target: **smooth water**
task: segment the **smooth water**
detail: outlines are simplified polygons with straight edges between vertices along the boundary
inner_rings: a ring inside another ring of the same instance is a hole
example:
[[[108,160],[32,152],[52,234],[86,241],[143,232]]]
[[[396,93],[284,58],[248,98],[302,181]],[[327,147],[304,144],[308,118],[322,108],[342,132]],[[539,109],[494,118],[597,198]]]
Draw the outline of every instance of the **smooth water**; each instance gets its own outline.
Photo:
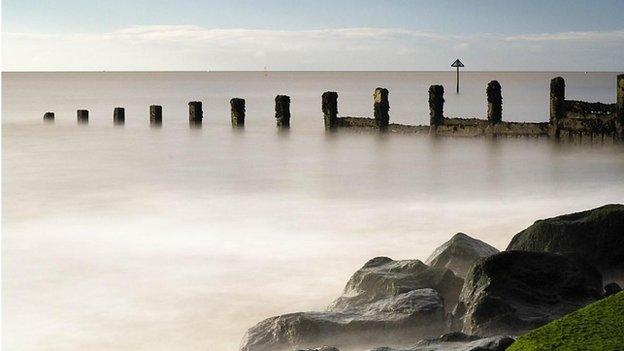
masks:
[[[340,115],[371,115],[373,89],[379,85],[390,89],[391,121],[424,124],[428,121],[427,86],[442,82],[447,88],[445,112],[452,116],[484,116],[486,82],[498,78],[503,88],[505,120],[547,121],[549,79],[561,73],[463,73],[461,95],[454,94],[454,73],[238,73],[3,73],[2,89],[2,191],[3,347],[8,350],[235,350],[245,330],[263,318],[282,313],[323,308],[339,295],[350,274],[374,256],[425,259],[433,249],[461,230],[503,249],[513,235],[537,219],[624,200],[624,148],[620,146],[560,146],[544,140],[431,139],[406,135],[340,132],[324,134],[319,96],[326,90],[338,90]],[[568,82],[567,98],[614,102],[615,73],[562,73]],[[273,99],[279,93],[292,95],[292,129],[282,134],[274,128]],[[229,127],[229,98],[247,98],[247,126],[243,132]],[[204,100],[204,128],[188,128],[187,101]],[[149,104],[163,104],[163,128],[148,128]],[[126,106],[126,126],[112,126],[113,107]],[[87,126],[75,125],[77,108],[89,108],[92,122]],[[55,124],[44,124],[41,119],[47,109],[56,112]]]

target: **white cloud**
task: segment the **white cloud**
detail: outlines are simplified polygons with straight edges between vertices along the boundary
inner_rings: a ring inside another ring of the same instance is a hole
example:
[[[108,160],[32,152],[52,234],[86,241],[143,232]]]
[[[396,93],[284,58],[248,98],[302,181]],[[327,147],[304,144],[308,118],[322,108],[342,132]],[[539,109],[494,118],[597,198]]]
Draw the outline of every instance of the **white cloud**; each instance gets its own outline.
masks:
[[[459,50],[469,69],[479,70],[624,70],[621,55],[624,50],[624,30],[593,32],[579,32],[502,36],[493,34],[453,35],[414,30],[383,28],[347,28],[307,30],[211,29],[198,26],[176,25],[159,25],[155,26],[134,26],[107,33],[46,34],[30,33],[2,33],[4,70],[260,70],[266,67],[277,70],[445,70]],[[544,52],[548,53],[548,59],[544,59]]]

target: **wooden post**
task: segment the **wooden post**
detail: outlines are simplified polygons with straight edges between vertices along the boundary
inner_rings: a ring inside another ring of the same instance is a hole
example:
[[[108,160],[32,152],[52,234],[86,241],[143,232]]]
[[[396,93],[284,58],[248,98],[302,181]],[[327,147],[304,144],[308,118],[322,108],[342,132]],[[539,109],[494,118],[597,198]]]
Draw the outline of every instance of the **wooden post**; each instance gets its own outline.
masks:
[[[77,120],[78,124],[88,124],[89,120],[89,112],[88,110],[80,109],[81,110],[77,110]]]
[[[550,85],[550,135],[556,139],[559,139],[561,134],[560,121],[565,115],[565,80],[561,77],[556,77],[551,80]]]
[[[189,124],[192,126],[201,126],[203,117],[202,101],[192,101],[188,103],[189,109]]]
[[[487,118],[491,124],[496,124],[502,121],[502,97],[501,86],[499,82],[495,80],[489,82],[486,89],[487,101]]]
[[[277,95],[275,99],[275,117],[277,121],[277,127],[282,128],[290,128],[290,120],[291,116],[290,111],[290,97],[285,95]]]
[[[162,125],[162,106],[158,105],[150,105],[150,125],[153,126],[157,127]]]
[[[54,112],[46,112],[45,114],[44,112],[43,120],[46,122],[54,122],[55,118],[55,116]]]
[[[616,99],[618,118],[618,124],[619,136],[620,141],[624,141],[624,74],[617,75],[617,86]]]
[[[245,121],[245,100],[240,98],[234,98],[230,100],[231,110],[231,121],[232,127],[244,127]]]
[[[388,97],[389,93],[387,89],[379,87],[375,89],[373,96],[374,100],[374,117],[376,124],[380,130],[385,131],[389,124],[389,102]]]
[[[432,85],[429,89],[429,96],[430,120],[430,134],[435,134],[436,130],[438,126],[443,124],[444,122],[443,108],[444,104],[444,87],[441,85]]]
[[[120,107],[115,107],[113,113],[113,119],[114,125],[123,125],[125,122],[125,109]]]
[[[337,92],[328,91],[322,94],[322,111],[324,115],[324,124],[326,130],[333,130],[337,127],[338,119],[338,108],[337,104],[338,96]]]

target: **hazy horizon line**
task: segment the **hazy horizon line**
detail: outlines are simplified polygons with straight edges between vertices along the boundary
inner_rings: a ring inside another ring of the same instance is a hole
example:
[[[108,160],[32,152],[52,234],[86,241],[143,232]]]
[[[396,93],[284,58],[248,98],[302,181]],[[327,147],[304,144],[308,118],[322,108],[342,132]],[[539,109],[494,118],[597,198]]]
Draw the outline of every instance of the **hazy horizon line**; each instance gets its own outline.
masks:
[[[444,72],[453,73],[457,72],[453,69],[447,70],[384,70],[379,70],[82,70],[36,71],[2,70],[1,73],[238,73],[236,72],[245,73],[369,73],[373,72],[388,73],[414,73],[418,72],[425,73],[442,73]],[[580,70],[563,70],[559,71],[547,70],[461,70],[460,73],[553,73],[624,73],[624,68],[622,71]]]

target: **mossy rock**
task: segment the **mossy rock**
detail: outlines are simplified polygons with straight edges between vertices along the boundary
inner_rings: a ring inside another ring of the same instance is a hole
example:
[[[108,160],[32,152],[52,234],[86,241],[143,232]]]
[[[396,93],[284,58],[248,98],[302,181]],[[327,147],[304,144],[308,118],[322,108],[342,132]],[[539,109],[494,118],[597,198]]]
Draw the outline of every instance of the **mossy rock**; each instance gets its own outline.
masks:
[[[528,351],[559,350],[614,351],[623,349],[624,345],[624,291],[596,302],[519,337],[506,351]]]

